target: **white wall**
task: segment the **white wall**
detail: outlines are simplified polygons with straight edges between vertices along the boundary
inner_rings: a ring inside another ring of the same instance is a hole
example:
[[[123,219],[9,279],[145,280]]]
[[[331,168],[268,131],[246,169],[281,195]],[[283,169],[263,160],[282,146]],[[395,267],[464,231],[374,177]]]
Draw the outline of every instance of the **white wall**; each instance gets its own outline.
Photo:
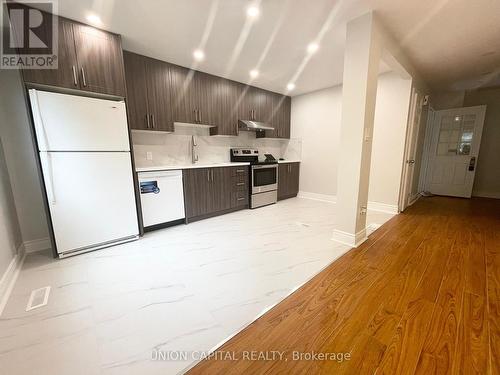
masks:
[[[302,138],[302,158],[300,178],[300,192],[308,193],[331,196],[335,196],[337,192],[337,179],[338,153],[341,115],[342,85],[298,96],[292,98],[291,127],[292,138]],[[393,205],[397,206],[405,140],[406,128],[411,88],[411,80],[401,78],[398,74],[390,72],[379,76],[377,93],[370,179],[369,201]]]
[[[2,144],[0,141],[0,280],[14,258],[22,242],[21,234],[18,223],[17,216],[8,173],[3,150]]]
[[[336,195],[337,185],[337,164],[341,121],[342,91],[342,85],[298,96],[292,97],[291,116],[291,138],[301,138],[302,146],[300,180],[300,191],[317,194],[332,196]]]
[[[387,73],[379,76],[378,83],[373,136],[369,187],[369,201],[395,206],[398,204],[402,169],[403,163],[411,88],[412,83],[410,79],[402,79],[397,73]]]
[[[44,240],[48,239],[48,228],[43,204],[42,195],[36,164],[36,156],[34,151],[27,109],[23,92],[23,87],[19,72],[14,70],[0,70],[0,80],[1,84],[0,97],[0,134],[3,144],[6,163],[9,174],[23,241]]]

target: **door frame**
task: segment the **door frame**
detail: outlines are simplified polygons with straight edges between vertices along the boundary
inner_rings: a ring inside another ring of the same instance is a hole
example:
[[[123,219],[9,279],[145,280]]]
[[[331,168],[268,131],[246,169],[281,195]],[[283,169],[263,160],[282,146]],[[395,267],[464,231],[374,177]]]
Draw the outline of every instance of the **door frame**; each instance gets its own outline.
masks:
[[[410,108],[407,127],[405,147],[403,161],[398,207],[398,211],[401,212],[405,210],[410,204],[409,199],[409,191],[411,191],[411,187],[414,176],[414,162],[410,164],[411,157],[410,152],[415,151],[417,138],[419,131],[420,121],[416,122],[415,120],[418,112],[422,110],[422,105],[423,95],[419,93],[415,87],[413,87],[410,102]]]
[[[427,165],[424,183],[425,190],[430,192],[429,186],[431,173],[428,173],[432,170],[431,166],[435,152],[432,148],[435,139],[439,136],[439,133],[435,127],[440,125],[438,120],[441,114],[445,112],[450,112],[468,110],[474,110],[478,111],[479,119],[482,124],[481,129],[481,133],[477,136],[475,138],[478,143],[478,147],[476,155],[470,155],[471,157],[475,157],[475,163],[474,176],[473,183],[474,183],[479,157],[482,134],[484,127],[485,118],[487,106],[485,105],[479,105],[475,106],[468,106],[434,111],[434,115],[432,123],[432,128],[430,129],[429,140],[429,147],[427,151],[426,159]],[[471,193],[471,197],[473,188],[472,186]]]
[[[425,192],[428,169],[429,165],[430,151],[435,118],[436,110],[429,104],[426,127],[424,138],[424,144],[422,154],[421,167],[419,179],[418,189],[419,193]]]

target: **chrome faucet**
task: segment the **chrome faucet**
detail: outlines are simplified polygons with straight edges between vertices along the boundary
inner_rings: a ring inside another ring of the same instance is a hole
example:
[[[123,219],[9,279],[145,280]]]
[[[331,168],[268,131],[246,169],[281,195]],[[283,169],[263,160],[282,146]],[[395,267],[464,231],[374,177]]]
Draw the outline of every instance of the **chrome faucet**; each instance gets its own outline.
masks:
[[[192,160],[192,164],[195,164],[197,161],[198,163],[198,155],[196,151],[197,144],[196,139],[194,135],[192,135],[191,142],[191,150]]]

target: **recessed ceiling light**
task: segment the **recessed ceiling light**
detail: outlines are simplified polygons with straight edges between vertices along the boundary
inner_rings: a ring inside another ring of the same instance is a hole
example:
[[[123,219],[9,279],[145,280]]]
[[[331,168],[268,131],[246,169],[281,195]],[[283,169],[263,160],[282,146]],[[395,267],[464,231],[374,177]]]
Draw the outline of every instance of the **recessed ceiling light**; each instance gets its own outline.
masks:
[[[313,42],[314,43],[310,43],[307,47],[307,51],[312,54],[313,53],[314,53],[319,49],[319,45],[318,44]]]
[[[203,51],[198,49],[193,52],[193,57],[198,61],[202,61],[205,57],[205,55]]]
[[[293,83],[288,83],[287,88],[287,90],[291,91],[294,90],[295,86],[295,84]]]
[[[248,17],[255,18],[259,15],[260,11],[258,7],[256,6],[251,6],[247,8],[247,12],[246,12]]]
[[[252,78],[257,78],[259,74],[259,71],[255,69],[254,69],[249,72],[251,73],[249,73]]]
[[[86,16],[88,22],[93,25],[102,25],[102,21],[101,21],[100,17],[94,14],[90,14]]]

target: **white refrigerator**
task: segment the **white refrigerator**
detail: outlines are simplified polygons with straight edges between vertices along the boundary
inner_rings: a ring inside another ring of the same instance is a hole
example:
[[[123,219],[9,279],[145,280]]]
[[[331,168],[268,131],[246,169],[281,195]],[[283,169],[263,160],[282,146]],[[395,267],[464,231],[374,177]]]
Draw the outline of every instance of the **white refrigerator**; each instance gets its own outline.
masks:
[[[139,234],[125,102],[92,98],[30,89],[29,94],[38,148],[55,244],[58,256],[63,257],[137,239]]]

